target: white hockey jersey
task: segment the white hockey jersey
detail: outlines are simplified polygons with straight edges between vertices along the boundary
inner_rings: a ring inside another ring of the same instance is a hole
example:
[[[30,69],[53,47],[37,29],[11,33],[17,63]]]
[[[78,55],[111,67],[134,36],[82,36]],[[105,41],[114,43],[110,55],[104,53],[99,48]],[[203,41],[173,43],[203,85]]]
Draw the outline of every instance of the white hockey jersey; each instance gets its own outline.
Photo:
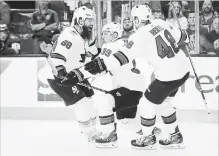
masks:
[[[132,72],[131,69],[133,68],[133,64],[131,63],[124,66],[123,66],[120,68],[111,69],[110,72],[111,75],[113,88],[121,87],[121,86],[129,88],[129,89],[143,91],[144,89],[144,81],[143,83],[144,78],[142,76]],[[104,62],[110,58],[114,56],[112,55],[117,52],[121,47],[125,46],[125,42],[121,39],[117,40],[117,41],[109,43],[103,45],[101,49],[101,53],[98,56],[104,60]]]
[[[128,46],[120,48],[120,52],[116,53],[114,58],[105,62],[109,69],[125,64],[132,61],[132,59],[137,58],[144,59],[148,63],[153,66],[154,70],[155,77],[159,80],[164,81],[170,81],[180,79],[189,71],[189,61],[184,52],[178,48],[177,44],[184,40],[185,40],[184,35],[180,29],[172,27],[165,22],[159,19],[155,19],[149,24],[143,27],[136,31],[136,33],[130,36]]]
[[[86,52],[88,49],[88,47],[90,52],[92,48],[92,52],[91,53],[95,55],[97,53],[97,49],[94,44],[93,47],[89,47],[87,42],[84,41],[84,40],[74,27],[68,27],[62,32],[58,38],[58,39],[55,44],[54,51],[53,49],[52,56],[53,62],[55,65],[56,66],[60,65],[64,65],[67,71],[68,72],[75,68],[79,68],[79,67],[83,66],[84,62],[85,62]]]

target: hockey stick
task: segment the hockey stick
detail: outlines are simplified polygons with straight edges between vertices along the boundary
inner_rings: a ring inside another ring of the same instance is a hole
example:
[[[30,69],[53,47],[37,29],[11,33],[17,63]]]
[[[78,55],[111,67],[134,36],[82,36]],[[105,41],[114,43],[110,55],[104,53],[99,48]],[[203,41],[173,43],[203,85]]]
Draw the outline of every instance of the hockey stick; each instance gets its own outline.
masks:
[[[209,110],[207,102],[203,91],[201,85],[197,74],[196,71],[194,64],[191,58],[191,55],[189,53],[189,49],[187,44],[185,45],[186,49],[185,52],[188,57],[189,57],[190,63],[192,67],[194,74],[196,78],[197,83],[199,88],[200,93],[201,91],[202,98],[204,102],[205,106],[205,108],[208,114],[210,114],[210,110]],[[180,29],[181,29],[181,28],[177,15],[176,17],[177,23]],[[170,1],[171,4],[174,10],[174,7],[172,3],[172,1]]]
[[[49,64],[51,68],[54,75],[57,76],[58,74],[57,70],[55,66],[52,61],[51,56],[51,54],[50,56],[52,50],[50,49],[45,48],[45,43],[44,43],[40,44],[40,46],[41,50],[47,54],[48,56],[46,57],[47,61]],[[82,83],[76,83],[82,86],[86,87],[90,89],[94,89],[105,93],[109,93],[109,91],[96,87],[86,84]]]

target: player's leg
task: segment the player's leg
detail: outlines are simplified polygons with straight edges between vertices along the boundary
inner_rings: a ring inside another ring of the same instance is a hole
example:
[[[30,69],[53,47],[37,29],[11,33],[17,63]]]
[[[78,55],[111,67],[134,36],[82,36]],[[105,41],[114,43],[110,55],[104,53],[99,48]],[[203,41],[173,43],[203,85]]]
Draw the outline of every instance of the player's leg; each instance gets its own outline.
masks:
[[[75,115],[81,129],[81,133],[82,132],[86,135],[87,135],[89,141],[94,141],[97,136],[96,127],[96,110],[94,106],[94,102],[92,97],[94,94],[93,90],[83,86],[77,85],[79,92],[83,92],[83,93],[85,96],[85,98],[84,98],[79,101],[74,105],[74,109]],[[86,80],[82,82],[89,85],[89,82]]]
[[[93,105],[93,100],[89,98],[84,98],[78,102],[74,105],[74,112],[76,119],[78,122],[81,132],[85,134],[88,138],[88,141],[94,141],[96,137],[96,124],[94,124],[95,120],[96,120],[95,117],[92,118],[96,110]]]
[[[143,135],[139,138],[131,141],[131,144],[133,148],[138,149],[155,149],[156,139],[156,137],[153,130],[154,130],[156,121],[156,116],[155,109],[156,105],[148,100],[144,97],[142,97],[139,103],[139,106],[138,106],[140,114],[141,126],[142,131]]]
[[[164,133],[165,131],[167,135],[166,136],[164,139],[159,140],[159,143],[162,148],[184,148],[183,141],[183,137],[181,132],[180,131],[177,121],[177,113],[175,108],[173,107],[172,102],[177,92],[179,87],[185,83],[189,76],[189,73],[188,73],[181,79],[169,82],[163,82],[164,85],[166,85],[171,88],[177,88],[171,92],[165,99],[159,107],[163,121],[164,125]]]
[[[115,101],[112,95],[108,94],[95,94],[95,99],[99,99],[97,100],[95,100],[95,106],[97,110],[99,117],[99,123],[97,127],[98,132],[100,133],[99,137],[95,140],[96,147],[100,147],[107,148],[117,147],[117,136],[115,124],[115,118],[114,114],[113,109],[115,106]]]
[[[58,85],[57,84],[55,80],[49,79],[48,78],[48,82],[50,86],[63,100],[66,106],[72,106],[73,104],[75,115],[82,132],[88,136],[88,139],[92,141],[92,137],[95,136],[93,132],[94,130],[93,131],[94,126],[91,124],[95,122],[96,111],[93,105],[93,102],[91,98],[90,98],[93,94],[93,90],[77,85],[73,87],[69,87]],[[83,83],[87,83],[89,82],[85,82]]]
[[[159,107],[161,114],[162,119],[164,124],[164,138],[160,140],[159,141],[160,146],[163,148],[184,148],[183,141],[183,137],[181,132],[180,131],[177,120],[177,113],[175,108],[173,107],[172,102],[178,90],[177,88],[177,90],[170,94],[163,102]]]
[[[169,95],[174,94],[174,90],[176,92],[177,88],[179,88],[187,79],[189,75],[190,74],[186,74],[182,79],[174,81],[168,82],[162,82],[156,79],[151,83],[145,93],[145,98],[142,98],[139,105],[143,135],[140,139],[132,140],[131,145],[135,148],[146,149],[150,148],[148,149],[154,148],[154,144],[156,143],[156,137],[154,133],[154,126],[156,121],[155,108],[155,107],[159,108],[164,109],[162,113],[163,113],[163,119],[165,123],[170,125],[175,128],[174,130],[178,128],[178,126],[174,127],[176,124],[176,113],[174,108],[170,105],[166,105],[162,106],[163,105],[165,100]],[[160,143],[162,142],[161,140]]]
[[[99,128],[103,135],[103,136],[98,139],[96,139],[97,146],[100,147],[116,147],[116,143],[117,139],[116,129],[114,126],[114,121],[115,119],[114,112],[121,111],[135,107],[138,105],[139,101],[142,96],[142,92],[137,91],[133,91],[123,87],[112,90],[109,94],[102,95],[101,97],[97,97],[99,98],[99,103],[95,103],[97,107],[98,112],[100,121],[100,128]],[[125,118],[129,116],[129,114],[122,114],[125,115],[121,118]]]

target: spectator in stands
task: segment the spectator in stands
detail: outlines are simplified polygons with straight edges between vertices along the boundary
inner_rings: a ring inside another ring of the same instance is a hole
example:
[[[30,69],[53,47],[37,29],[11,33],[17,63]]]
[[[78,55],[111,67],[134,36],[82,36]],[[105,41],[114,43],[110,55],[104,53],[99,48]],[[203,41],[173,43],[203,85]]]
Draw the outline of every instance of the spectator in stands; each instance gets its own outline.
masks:
[[[195,23],[195,14],[194,12],[190,12],[188,16],[188,27],[187,32],[189,37],[190,43],[189,42],[190,53],[192,54],[196,54],[195,49],[195,28],[196,30]]]
[[[121,19],[120,15],[115,15],[114,23],[115,22],[122,24],[121,23]]]
[[[31,27],[34,34],[33,37],[34,41],[33,46],[34,44],[33,51],[34,54],[41,53],[40,46],[39,46],[42,42],[44,37],[45,38],[52,38],[54,32],[58,31],[59,20],[56,12],[50,9],[48,9],[48,5],[49,1],[47,0],[43,0],[39,1],[39,10],[38,10],[32,14],[31,21]]]
[[[206,36],[207,41],[210,42],[211,47],[209,47],[208,52],[218,52],[215,54],[219,55],[219,16],[216,16],[213,18],[212,29],[213,27],[212,31],[209,32]]]
[[[1,0],[0,1],[0,24],[4,24],[8,25],[10,22],[10,8],[8,4]]]
[[[202,14],[200,16],[200,24],[209,32],[211,29],[211,25],[213,22],[214,13],[212,4],[211,0],[206,0],[203,2],[202,9]]]
[[[172,25],[182,29],[187,30],[188,24],[186,17],[183,15],[182,8],[181,4],[177,1],[173,1],[175,2],[170,2],[168,3],[169,7],[168,13],[168,17],[166,21],[167,23],[172,24]]]
[[[133,22],[130,17],[131,16],[128,16],[124,18],[123,23],[123,35],[122,37],[124,40],[126,44],[128,41],[129,36],[130,36],[134,33],[134,29]]]
[[[0,55],[8,55],[19,54],[20,48],[20,39],[16,36],[10,33],[6,24],[0,24]]]
[[[219,16],[219,7],[216,7],[214,10],[214,16]]]
[[[160,8],[159,10],[155,10],[153,11],[153,15],[154,19],[160,19],[165,20],[165,18],[162,10]]]
[[[82,6],[85,6],[90,9],[93,10],[93,5],[89,2],[85,2],[87,3],[82,4]]]

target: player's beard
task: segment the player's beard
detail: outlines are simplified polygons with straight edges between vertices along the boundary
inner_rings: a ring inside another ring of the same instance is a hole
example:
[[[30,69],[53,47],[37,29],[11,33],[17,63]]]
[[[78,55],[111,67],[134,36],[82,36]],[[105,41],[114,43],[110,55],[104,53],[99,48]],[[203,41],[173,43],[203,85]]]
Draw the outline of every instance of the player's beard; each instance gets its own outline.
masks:
[[[90,40],[92,37],[92,28],[90,27],[84,26],[82,27],[83,31],[81,35],[83,39]]]
[[[134,28],[133,24],[132,26],[127,28],[128,27],[123,27],[123,30],[126,32],[128,32],[134,29]]]

